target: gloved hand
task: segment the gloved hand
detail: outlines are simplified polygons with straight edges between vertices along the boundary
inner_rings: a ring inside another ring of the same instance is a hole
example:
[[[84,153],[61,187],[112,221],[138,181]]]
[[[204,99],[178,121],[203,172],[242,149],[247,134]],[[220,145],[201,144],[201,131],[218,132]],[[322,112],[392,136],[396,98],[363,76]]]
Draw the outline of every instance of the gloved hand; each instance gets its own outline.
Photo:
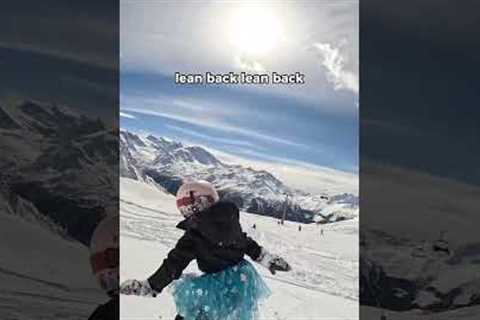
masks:
[[[260,255],[256,261],[269,270],[273,275],[278,271],[290,271],[291,269],[290,265],[282,258],[281,257],[277,255],[271,254],[263,248]]]
[[[155,297],[159,293],[158,292],[152,289],[148,281],[146,280],[141,281],[133,279],[129,280],[127,280],[123,282],[120,286],[120,294],[131,295],[144,296],[151,297]]]

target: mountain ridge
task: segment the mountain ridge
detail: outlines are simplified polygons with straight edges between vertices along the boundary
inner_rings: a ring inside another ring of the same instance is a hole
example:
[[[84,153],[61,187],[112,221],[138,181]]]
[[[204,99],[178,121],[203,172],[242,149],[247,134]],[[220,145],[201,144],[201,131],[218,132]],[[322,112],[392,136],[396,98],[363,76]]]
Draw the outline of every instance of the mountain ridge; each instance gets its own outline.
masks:
[[[325,195],[313,195],[303,191],[289,187],[267,170],[258,170],[238,164],[226,163],[218,159],[210,152],[201,146],[185,145],[180,142],[155,136],[151,134],[142,135],[124,129],[120,131],[120,176],[140,180],[151,179],[170,193],[174,194],[184,179],[199,179],[206,180],[214,184],[222,198],[234,201],[243,211],[280,218],[286,209],[286,219],[306,223],[317,222],[332,222],[355,218],[358,214],[358,197],[348,193],[332,195],[331,199]]]
[[[94,227],[102,217],[102,213],[118,196],[115,187],[117,159],[117,138],[115,132],[105,127],[104,122],[80,114],[65,106],[31,100],[22,100],[0,105],[0,150],[4,156],[0,159],[0,181],[0,191],[30,204],[30,210],[36,212],[37,217],[44,216],[50,229],[88,245]],[[51,228],[55,223],[59,228]]]

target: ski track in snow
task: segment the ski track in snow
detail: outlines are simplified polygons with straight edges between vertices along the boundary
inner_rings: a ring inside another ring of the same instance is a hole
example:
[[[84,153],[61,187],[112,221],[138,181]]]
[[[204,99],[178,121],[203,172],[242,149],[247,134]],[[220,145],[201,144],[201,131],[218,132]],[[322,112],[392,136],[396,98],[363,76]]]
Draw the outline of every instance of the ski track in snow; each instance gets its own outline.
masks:
[[[9,214],[0,208],[0,250],[2,254],[0,258],[0,320],[35,320],[52,319],[85,320],[99,304],[105,302],[108,298],[99,288],[90,271],[88,249],[74,242],[66,240],[61,237],[42,227],[24,220],[19,216]],[[66,259],[58,259],[64,252]]]
[[[299,224],[287,221],[282,227],[276,223],[278,219],[242,212],[241,220],[244,231],[270,251],[282,255],[292,266],[292,272],[272,275],[266,269],[254,263],[256,268],[264,278],[272,291],[272,295],[261,307],[261,319],[286,319],[358,319],[358,220],[351,220],[323,226],[302,224],[302,231],[298,231]],[[174,226],[182,219],[176,210],[174,197],[166,194],[145,183],[121,178],[121,261],[121,281],[131,278],[145,279],[158,268],[167,254],[183,233]],[[146,319],[173,319],[175,315],[175,307],[170,294],[166,288],[157,298],[149,298],[122,296],[121,319],[135,320]],[[184,272],[199,272],[193,261]],[[319,233],[323,227],[324,237]],[[251,228],[255,222],[256,229]]]

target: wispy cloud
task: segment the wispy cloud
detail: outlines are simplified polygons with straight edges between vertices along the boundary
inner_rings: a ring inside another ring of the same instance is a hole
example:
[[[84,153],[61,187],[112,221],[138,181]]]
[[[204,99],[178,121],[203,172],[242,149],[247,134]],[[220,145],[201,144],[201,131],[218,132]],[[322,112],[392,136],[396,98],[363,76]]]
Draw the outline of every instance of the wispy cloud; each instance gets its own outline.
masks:
[[[263,65],[259,62],[252,59],[249,59],[245,57],[241,56],[236,56],[235,59],[235,66],[239,68],[240,69],[247,71],[254,72],[258,73],[265,72],[265,69]]]
[[[1,26],[0,31],[0,47],[44,56],[108,69],[117,70],[118,66],[112,50],[117,34],[114,27],[115,16],[108,6],[98,7],[93,7],[94,2],[83,1],[77,2],[74,11],[71,5],[61,1],[54,1],[55,11],[47,6],[41,6],[33,4],[27,8],[18,3],[13,2],[3,6],[0,15]],[[75,38],[75,44],[70,40]],[[88,16],[83,13],[89,12]],[[11,19],[14,15],[16,19]]]
[[[207,108],[198,103],[194,103],[187,101],[179,99],[174,99],[171,103],[177,107],[192,111],[199,111],[203,112],[203,111],[207,110]]]
[[[120,112],[119,114],[121,118],[122,117],[130,119],[136,119],[136,117],[130,114],[124,112]]]
[[[192,130],[168,124],[164,126],[171,130],[177,131],[188,135],[210,141],[217,142],[224,144],[231,145],[246,147],[258,149],[263,149],[258,146],[253,144],[247,141],[235,139],[221,138],[214,136],[205,134]]]
[[[323,193],[321,192],[336,193],[349,192],[355,194],[359,192],[358,174],[316,165],[309,163],[281,157],[275,157],[245,149],[236,151],[244,154],[244,157],[210,148],[206,148],[222,161],[226,163],[234,163],[252,167],[258,170],[266,170],[272,173],[291,187],[314,193]],[[252,155],[257,159],[253,161]]]
[[[317,67],[318,61],[311,52],[303,49],[317,42],[339,43],[343,38],[347,39],[342,48],[342,53],[345,60],[357,64],[358,1],[336,1],[334,5],[321,1],[315,1],[307,6],[298,1],[283,1],[281,7],[267,1],[245,1],[250,3],[227,1],[214,1],[204,6],[191,6],[179,5],[163,6],[161,1],[147,1],[149,5],[144,5],[142,1],[121,1],[120,20],[121,68],[122,74],[137,73],[159,74],[170,77],[175,72],[204,72],[208,71],[222,73],[238,70],[249,72],[258,72],[273,71],[281,73],[303,72],[307,77],[307,84],[300,86],[258,85],[242,85],[230,86],[232,91],[274,94],[279,94],[309,102],[305,106],[331,111],[357,110],[351,106],[350,101],[346,102],[343,94],[339,94],[324,76],[324,69]],[[255,53],[237,48],[232,39],[236,33],[229,23],[244,7],[266,7],[267,16],[274,16],[280,25],[278,29],[272,25],[274,33],[280,31],[281,37],[269,51],[262,53]],[[222,27],[218,28],[218,20],[226,22]],[[177,28],[170,28],[173,23]]]
[[[313,48],[318,55],[321,61],[321,65],[325,68],[326,72],[327,80],[334,85],[335,90],[343,89],[352,91],[357,94],[359,93],[359,86],[358,75],[351,71],[346,70],[344,57],[341,53],[339,47],[335,47],[328,43],[323,43],[319,42],[313,44]]]
[[[197,117],[164,112],[160,111],[142,108],[138,108],[122,107],[122,110],[148,115],[156,116],[200,126],[223,131],[230,133],[237,134],[271,143],[275,143],[285,145],[304,148],[309,146],[297,142],[286,139],[265,134],[248,129],[227,124],[218,120],[207,118],[200,119]]]

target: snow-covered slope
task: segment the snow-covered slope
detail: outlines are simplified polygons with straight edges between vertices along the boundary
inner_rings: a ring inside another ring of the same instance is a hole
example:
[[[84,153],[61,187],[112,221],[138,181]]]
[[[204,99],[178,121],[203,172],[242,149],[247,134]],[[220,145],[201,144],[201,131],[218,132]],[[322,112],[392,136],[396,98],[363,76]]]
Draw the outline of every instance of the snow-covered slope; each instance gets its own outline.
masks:
[[[480,196],[480,188],[463,184],[453,181],[399,168],[388,168],[376,166],[364,171],[370,175],[363,187],[377,194],[381,194],[381,190],[388,188],[393,197],[381,197],[372,199],[362,207],[364,220],[369,227],[361,229],[362,261],[362,274],[361,289],[367,290],[361,296],[364,304],[375,306],[380,305],[387,309],[402,311],[417,309],[440,312],[480,304],[480,276],[479,272],[480,252],[480,243],[478,235],[478,200]]]
[[[245,211],[275,217],[281,217],[286,207],[286,219],[293,221],[310,222],[314,221],[333,222],[358,216],[358,197],[351,194],[312,194],[289,187],[268,171],[255,169],[247,166],[222,162],[204,148],[197,146],[188,146],[160,137],[136,134],[128,131],[120,131],[120,170],[121,176],[142,181],[152,181],[164,188],[171,193],[175,193],[177,189],[184,179],[202,179],[212,182],[219,191],[221,196],[234,202]]]
[[[107,298],[97,285],[96,281],[91,274],[90,270],[88,249],[77,242],[67,239],[51,228],[44,222],[32,220],[37,219],[34,208],[25,200],[18,200],[14,206],[0,194],[0,257],[0,319],[72,319],[85,320],[99,304],[104,302]]]
[[[261,308],[262,319],[358,319],[358,220],[354,219],[321,226],[313,224],[306,225],[288,221],[281,227],[275,218],[242,212],[241,217],[242,226],[248,234],[271,251],[280,254],[286,258],[294,269],[288,273],[279,273],[273,276],[259,265],[255,266],[266,280],[273,293]],[[174,228],[181,218],[177,211],[174,197],[147,183],[121,177],[121,279],[134,278],[146,278],[158,268],[168,252],[175,244],[182,234],[181,230]],[[148,298],[121,296],[121,319],[174,319],[175,307],[170,294],[166,291],[156,298]],[[193,261],[187,268],[187,272],[199,272]],[[302,231],[298,231],[298,225],[302,225]],[[256,229],[251,228],[256,223]]]

